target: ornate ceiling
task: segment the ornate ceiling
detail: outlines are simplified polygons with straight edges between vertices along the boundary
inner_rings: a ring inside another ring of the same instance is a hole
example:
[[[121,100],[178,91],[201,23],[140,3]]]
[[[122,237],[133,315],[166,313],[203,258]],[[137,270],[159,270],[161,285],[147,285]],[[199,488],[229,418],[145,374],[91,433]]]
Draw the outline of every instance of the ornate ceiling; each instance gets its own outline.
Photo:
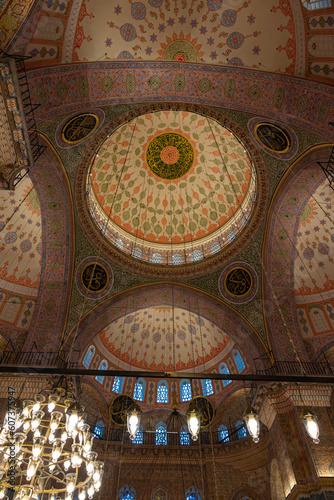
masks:
[[[201,260],[220,251],[223,247],[231,242],[243,228],[251,214],[255,201],[256,175],[248,154],[239,139],[220,124],[199,114],[182,111],[161,111],[140,116],[115,130],[98,150],[88,176],[88,197],[91,215],[103,234],[120,249],[138,259],[158,264],[178,265]]]

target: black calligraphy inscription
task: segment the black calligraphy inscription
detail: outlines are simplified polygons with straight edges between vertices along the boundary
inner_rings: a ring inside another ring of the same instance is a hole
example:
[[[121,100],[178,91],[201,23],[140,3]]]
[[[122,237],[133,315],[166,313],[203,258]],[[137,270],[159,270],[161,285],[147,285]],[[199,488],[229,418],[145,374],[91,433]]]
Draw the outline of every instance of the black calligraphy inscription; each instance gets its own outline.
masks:
[[[127,424],[127,412],[131,407],[135,406],[135,402],[130,396],[121,394],[123,395],[116,396],[110,405],[109,410],[110,416],[112,421],[117,425],[122,426]]]
[[[236,267],[229,272],[226,276],[225,281],[225,288],[227,292],[231,295],[240,297],[245,295],[251,290],[253,283],[253,279],[249,271],[244,268]]]
[[[291,142],[289,136],[283,129],[276,125],[269,123],[261,123],[256,126],[255,130],[255,134],[258,140],[263,147],[273,152],[279,153],[283,153],[288,151],[291,146]]]
[[[177,133],[168,132],[156,136],[149,144],[146,151],[146,162],[151,171],[160,178],[171,180],[180,178],[188,172],[192,166],[194,161],[194,150],[188,139],[182,135]]]
[[[73,144],[77,143],[88,137],[95,130],[98,125],[98,118],[95,114],[87,113],[78,115],[69,120],[63,128],[62,133],[62,137],[64,141],[68,143]]]
[[[201,428],[208,427],[212,422],[214,418],[215,412],[214,406],[208,398],[201,396],[196,396],[188,403],[187,411],[196,410],[200,413],[201,417]]]
[[[86,290],[92,293],[96,293],[100,292],[106,288],[109,282],[109,277],[108,273],[105,268],[101,265],[97,263],[90,263],[85,266],[82,272],[81,279],[82,284]]]

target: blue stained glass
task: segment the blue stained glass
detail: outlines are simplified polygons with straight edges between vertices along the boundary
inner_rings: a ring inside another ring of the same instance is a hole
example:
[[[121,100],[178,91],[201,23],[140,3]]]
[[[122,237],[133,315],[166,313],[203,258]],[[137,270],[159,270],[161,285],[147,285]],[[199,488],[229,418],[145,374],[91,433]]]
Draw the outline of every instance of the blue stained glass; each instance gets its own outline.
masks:
[[[100,363],[99,368],[97,369],[102,370],[107,370],[108,368],[108,362],[106,360],[102,360]],[[104,376],[100,375],[102,376],[96,376],[95,378],[99,383],[103,384],[104,378]]]
[[[331,7],[331,0],[302,0],[304,7],[309,10],[315,10],[321,8]]]
[[[91,345],[87,351],[84,357],[83,361],[83,365],[88,369],[94,356],[95,352],[95,346]]]
[[[101,420],[97,422],[94,429],[94,433],[96,437],[101,438],[102,438],[103,434],[104,426],[104,422]]]
[[[184,426],[181,428],[180,437],[180,444],[183,445],[190,445],[190,435],[187,430],[186,426]]]
[[[200,490],[194,487],[190,487],[186,492],[186,500],[202,500],[202,494]]]
[[[218,433],[219,441],[227,442],[231,439],[229,439],[229,434],[227,429],[224,425],[220,425],[218,429]]]
[[[140,428],[137,432],[135,436],[135,439],[131,442],[134,444],[143,444],[143,429],[141,425]]]
[[[167,445],[167,428],[165,423],[161,422],[160,422],[156,425],[155,444],[158,445]]]
[[[237,429],[238,427],[238,433],[237,431],[238,437],[240,439],[247,436],[247,432],[246,429],[244,422],[243,422],[239,420],[236,425]]]
[[[142,401],[144,400],[145,390],[146,383],[144,379],[141,378],[136,381],[133,396],[133,398],[138,401]]]
[[[213,394],[214,392],[212,383],[211,379],[202,379],[201,381],[202,387],[202,391],[204,396],[208,396]]]
[[[219,366],[219,372],[222,374],[228,374],[230,373],[228,368],[226,364],[227,363],[222,362]],[[229,380],[222,380],[223,386],[224,387],[231,383],[233,381]]]
[[[126,378],[122,377],[115,376],[113,384],[112,391],[117,393],[119,394],[122,392],[124,384],[125,379]]]
[[[159,381],[157,391],[157,402],[160,403],[168,403],[168,385],[166,381],[162,380],[163,381]]]
[[[238,372],[241,373],[245,368],[245,364],[238,350],[234,349],[236,350],[233,350],[233,358],[237,368]]]
[[[122,500],[134,500],[135,498],[135,489],[129,486],[124,486],[126,487],[121,488],[119,492],[119,499]]]
[[[190,401],[192,398],[192,394],[190,381],[188,379],[184,379],[180,382],[181,402],[183,402]]]

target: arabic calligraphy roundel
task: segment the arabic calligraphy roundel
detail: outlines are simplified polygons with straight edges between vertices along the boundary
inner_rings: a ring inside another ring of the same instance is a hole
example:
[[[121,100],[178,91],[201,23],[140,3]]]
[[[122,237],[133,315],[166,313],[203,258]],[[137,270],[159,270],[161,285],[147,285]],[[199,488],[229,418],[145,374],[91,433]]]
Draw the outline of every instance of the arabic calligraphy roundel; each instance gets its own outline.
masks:
[[[208,398],[201,396],[195,396],[189,403],[187,407],[187,412],[196,409],[200,413],[201,417],[201,428],[205,428],[209,426],[212,422],[214,418],[215,414],[215,409],[212,403]]]
[[[258,144],[270,155],[280,159],[286,160],[292,158],[298,150],[298,140],[294,131],[284,123],[284,127],[276,123],[268,121],[264,122],[263,119],[255,117],[248,122],[248,126],[249,130]]]
[[[246,303],[253,299],[258,289],[258,278],[254,269],[248,264],[244,262],[234,262],[226,267],[220,276],[218,285],[221,295],[228,301],[238,304]]]
[[[194,150],[191,144],[187,138],[180,134],[172,132],[166,132],[155,137],[149,144],[146,151],[146,162],[152,172],[159,177],[163,179],[173,180],[181,177],[187,173],[193,165],[194,159]]]
[[[137,406],[134,401],[129,395],[122,394],[115,397],[111,403],[109,407],[109,412],[111,419],[115,424],[119,426],[123,426],[127,424],[127,411],[133,406]]]
[[[95,109],[88,112],[71,115],[61,122],[56,131],[56,141],[58,145],[63,148],[69,148],[74,147],[94,134],[101,126],[104,120],[104,114],[102,110],[98,109]]]
[[[108,294],[113,284],[113,273],[109,264],[99,257],[87,257],[79,264],[76,274],[76,282],[79,292],[86,297],[93,299],[99,299]]]

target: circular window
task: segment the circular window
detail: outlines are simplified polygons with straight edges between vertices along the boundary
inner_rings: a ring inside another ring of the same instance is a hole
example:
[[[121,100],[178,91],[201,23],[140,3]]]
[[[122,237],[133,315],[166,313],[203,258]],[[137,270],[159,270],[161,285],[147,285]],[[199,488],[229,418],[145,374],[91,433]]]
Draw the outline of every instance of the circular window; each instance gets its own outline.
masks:
[[[245,146],[232,132],[214,119],[189,111],[167,110],[143,114],[118,127],[102,142],[89,168],[86,185],[86,192],[90,214],[103,236],[119,250],[137,260],[157,265],[174,267],[197,263],[219,252],[236,239],[250,218],[256,198],[256,173]]]

